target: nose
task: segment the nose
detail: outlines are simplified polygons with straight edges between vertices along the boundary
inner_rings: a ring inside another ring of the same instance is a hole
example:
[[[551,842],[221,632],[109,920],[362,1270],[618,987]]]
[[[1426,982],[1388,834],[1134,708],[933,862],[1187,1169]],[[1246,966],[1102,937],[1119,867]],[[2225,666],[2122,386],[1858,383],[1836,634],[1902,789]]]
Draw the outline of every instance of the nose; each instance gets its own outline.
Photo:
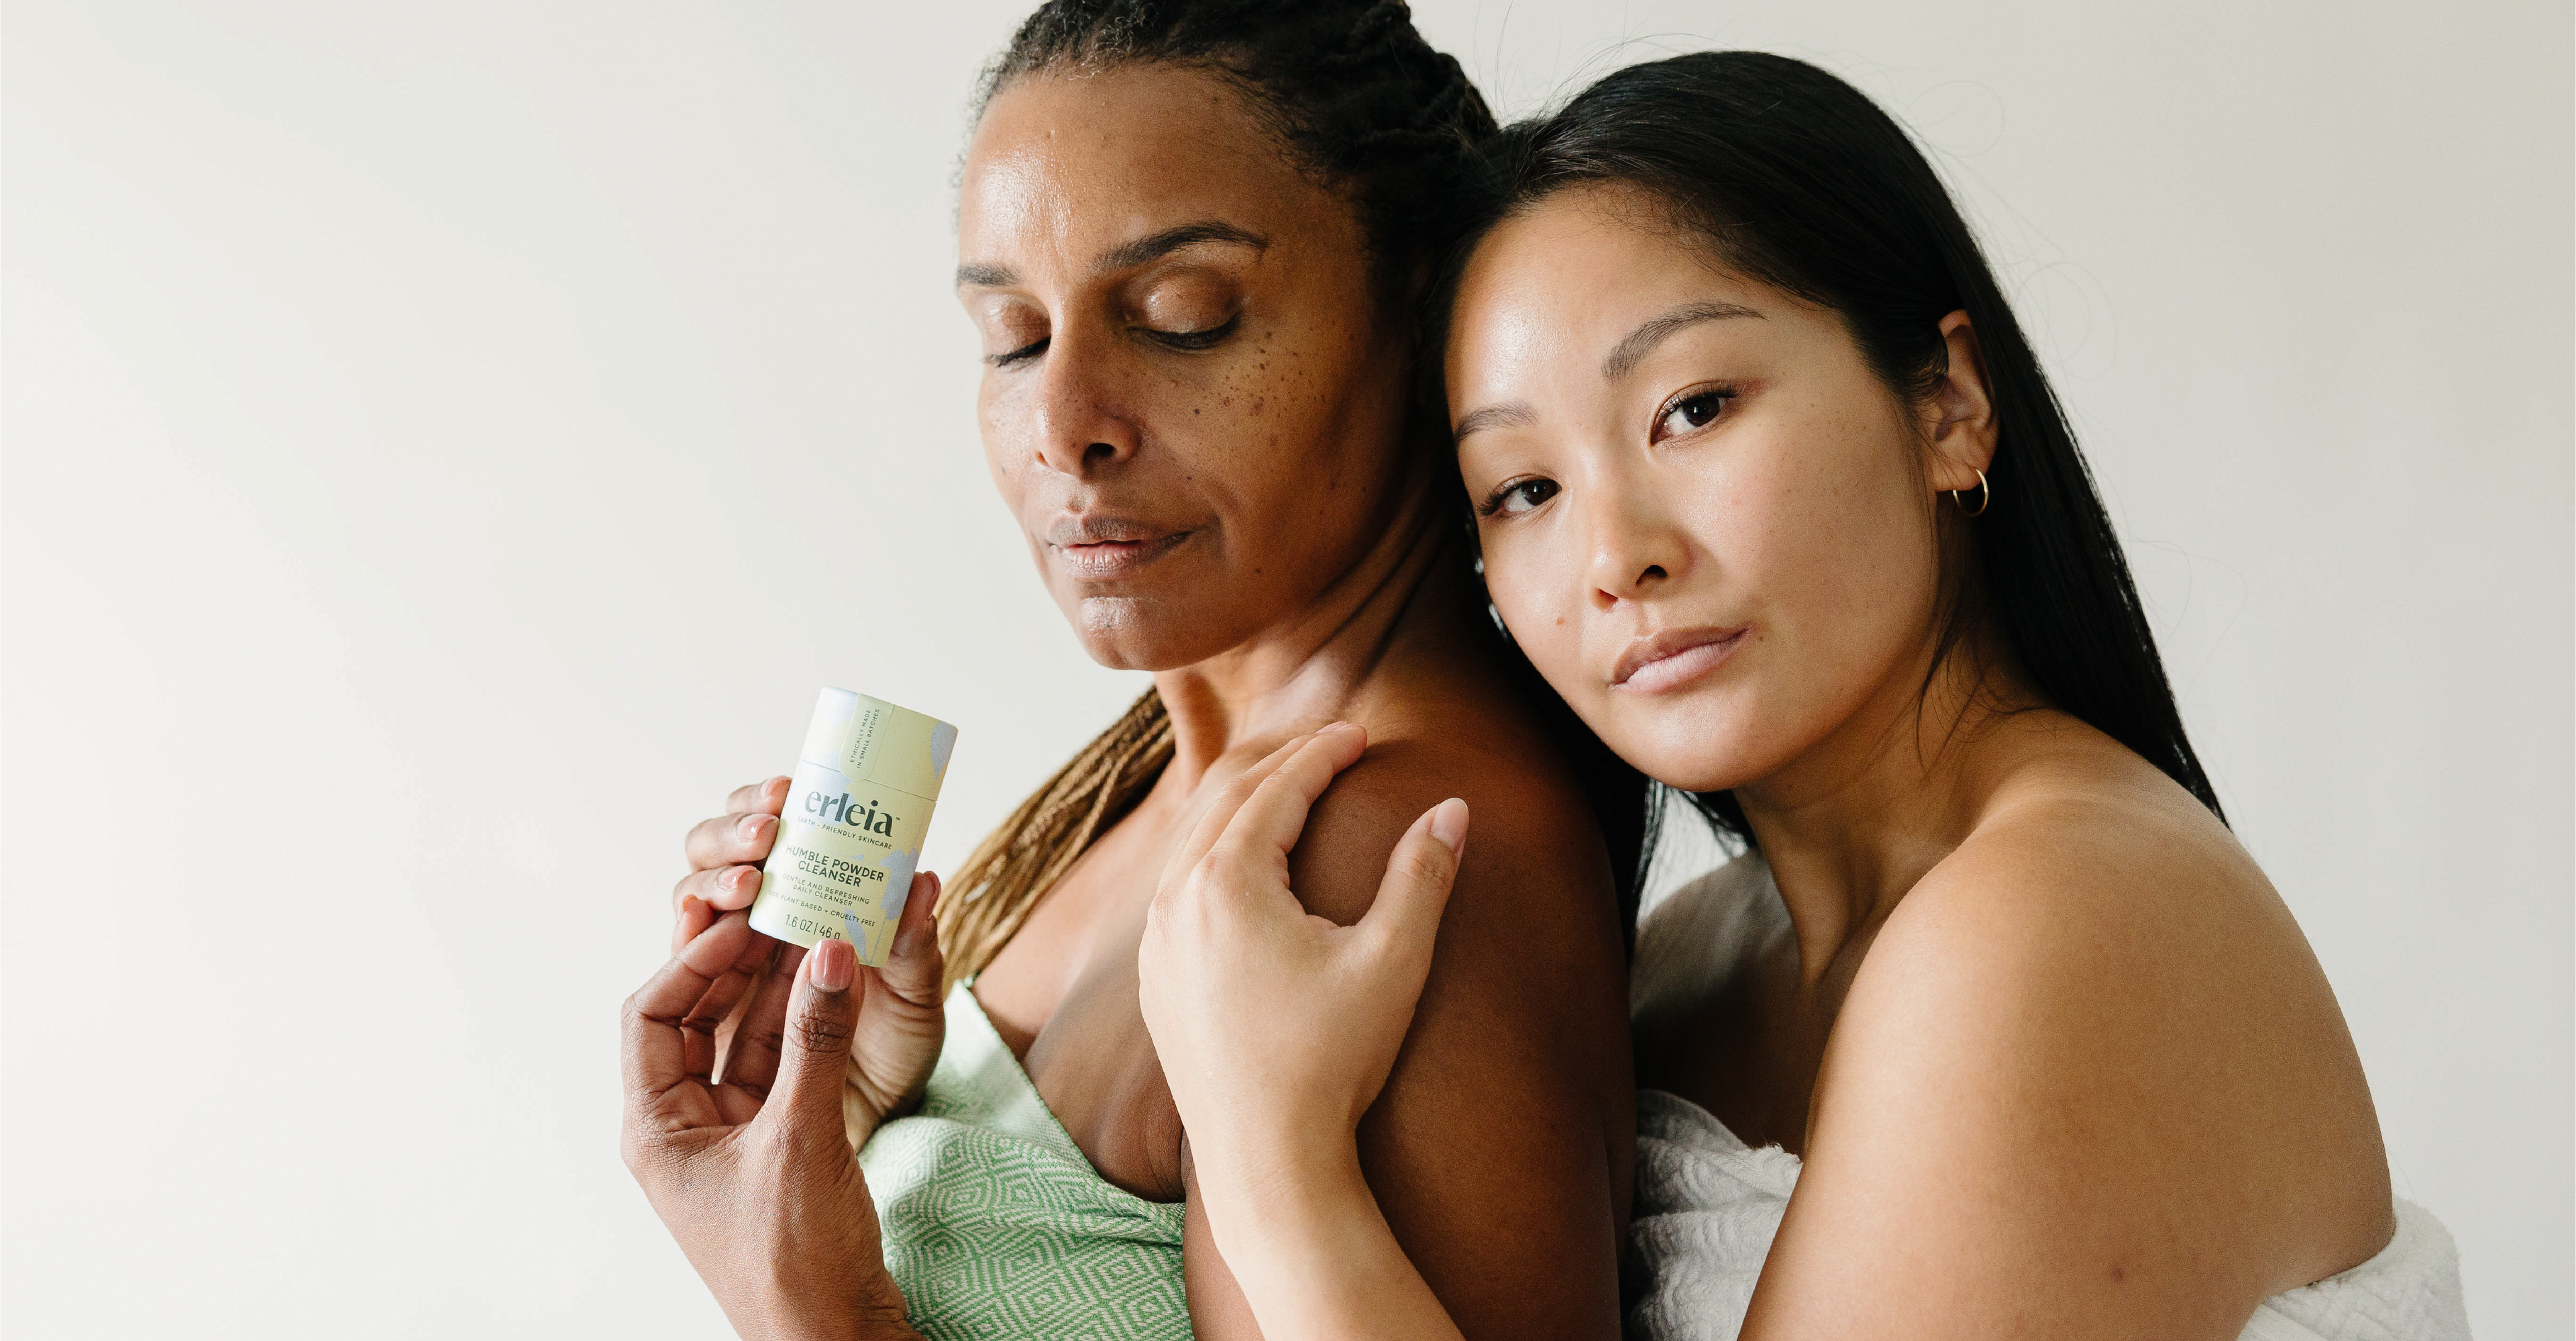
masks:
[[[1587,584],[1594,609],[1606,612],[1624,601],[1642,600],[1687,571],[1692,553],[1686,535],[1649,481],[1622,473],[1593,481],[1583,510],[1587,548]]]
[[[1137,424],[1120,406],[1117,381],[1104,351],[1095,342],[1065,332],[1052,339],[1043,356],[1033,409],[1036,457],[1046,468],[1086,481],[1134,456],[1142,439]]]

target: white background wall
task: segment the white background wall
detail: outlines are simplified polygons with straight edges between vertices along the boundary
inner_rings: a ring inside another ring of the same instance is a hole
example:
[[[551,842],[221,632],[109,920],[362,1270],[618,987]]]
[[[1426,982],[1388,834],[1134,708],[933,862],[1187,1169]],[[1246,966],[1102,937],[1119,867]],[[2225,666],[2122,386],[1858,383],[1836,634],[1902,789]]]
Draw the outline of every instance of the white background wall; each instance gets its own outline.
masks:
[[[5,416],[0,1097],[0,1324],[18,1336],[720,1335],[722,1321],[616,1161],[615,1006],[661,959],[680,833],[734,785],[785,765],[818,683],[855,685],[965,726],[930,857],[943,866],[1139,687],[1078,655],[987,489],[972,430],[973,343],[949,296],[951,175],[972,75],[1020,6],[460,0],[434,5],[16,0],[5,27]],[[2373,1079],[2399,1187],[2455,1228],[2482,1337],[2570,1335],[2571,1081],[2571,29],[2565,4],[2048,5],[1425,0],[1422,21],[1513,114],[1614,65],[1695,46],[1755,46],[1809,57],[1859,82],[1920,131],[1973,208],[2069,402],[2140,572],[2192,728],[2240,831],[2298,912],[2341,995]],[[800,605],[778,573],[819,558],[869,579],[874,607]],[[846,520],[868,496],[895,499],[869,530]]]

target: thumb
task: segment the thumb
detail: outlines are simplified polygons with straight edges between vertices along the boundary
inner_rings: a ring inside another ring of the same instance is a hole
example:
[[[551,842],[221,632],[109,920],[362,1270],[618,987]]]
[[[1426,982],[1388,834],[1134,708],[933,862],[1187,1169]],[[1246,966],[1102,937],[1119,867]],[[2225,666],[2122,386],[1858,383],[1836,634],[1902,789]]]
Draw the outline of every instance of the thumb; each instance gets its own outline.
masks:
[[[1374,903],[1358,924],[1380,955],[1391,954],[1413,961],[1421,972],[1427,972],[1433,942],[1459,867],[1469,819],[1467,803],[1453,797],[1425,812],[1396,844]]]
[[[779,1070],[761,1117],[827,1133],[836,1141],[841,1139],[843,1124],[840,1093],[852,1043],[858,1005],[851,990],[857,964],[855,949],[845,941],[823,938],[803,956],[787,1009]]]

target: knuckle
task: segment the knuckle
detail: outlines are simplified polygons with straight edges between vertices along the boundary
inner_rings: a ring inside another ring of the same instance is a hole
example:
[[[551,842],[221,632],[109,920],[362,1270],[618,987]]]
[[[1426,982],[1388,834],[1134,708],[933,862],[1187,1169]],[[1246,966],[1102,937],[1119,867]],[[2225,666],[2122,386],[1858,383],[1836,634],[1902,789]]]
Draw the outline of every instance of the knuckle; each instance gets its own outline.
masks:
[[[1443,856],[1416,847],[1399,855],[1397,861],[1400,875],[1414,883],[1429,886],[1436,886],[1450,879],[1450,866]]]
[[[847,1044],[854,1033],[847,1023],[820,1012],[808,1011],[799,1015],[789,1026],[796,1047],[802,1051],[820,1053],[838,1050]]]
[[[737,1029],[736,1048],[748,1048],[774,1055],[782,1049],[785,1041],[784,1026],[763,1021],[747,1020]]]

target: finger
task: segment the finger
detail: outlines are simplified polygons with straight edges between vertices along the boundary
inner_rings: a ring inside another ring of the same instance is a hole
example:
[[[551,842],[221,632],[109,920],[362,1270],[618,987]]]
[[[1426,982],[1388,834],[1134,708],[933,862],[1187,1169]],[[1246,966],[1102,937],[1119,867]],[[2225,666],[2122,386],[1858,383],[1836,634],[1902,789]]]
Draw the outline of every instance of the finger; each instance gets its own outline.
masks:
[[[937,941],[935,915],[943,885],[936,873],[922,872],[914,874],[907,899],[900,915],[887,962],[875,974],[899,999],[915,1007],[937,1009],[945,963]]]
[[[1375,955],[1406,966],[1413,978],[1416,992],[1430,965],[1434,940],[1462,858],[1469,813],[1463,799],[1451,798],[1423,813],[1398,842],[1374,903],[1357,925]]]
[[[791,1124],[794,1132],[839,1141],[845,1139],[841,1094],[851,1049],[858,1003],[850,990],[858,967],[855,949],[844,940],[822,939],[805,955],[789,1002],[777,1080],[762,1110],[761,1122]]]
[[[726,1042],[722,1079],[727,1087],[738,1087],[756,1096],[765,1096],[776,1080],[782,1052],[787,1011],[807,950],[783,944]]]
[[[776,816],[762,813],[735,813],[708,819],[691,828],[683,846],[692,871],[741,864],[757,864],[768,857],[781,821]]]
[[[736,915],[723,919],[689,943],[649,979],[622,1007],[622,1075],[631,1101],[647,1104],[690,1078],[684,1024],[719,976],[733,967],[752,935],[746,916]]]
[[[759,867],[750,865],[728,865],[692,871],[674,884],[673,895],[675,909],[680,902],[693,898],[721,911],[728,911],[749,907],[761,888],[762,873]]]
[[[718,914],[703,901],[693,897],[682,897],[676,903],[671,953],[675,956],[713,924]]]
[[[1285,854],[1297,843],[1312,807],[1339,772],[1358,760],[1366,746],[1366,732],[1355,725],[1342,725],[1316,734],[1260,782],[1219,839],[1218,849],[1264,859]]]
[[[684,1072],[691,1079],[711,1086],[722,1056],[719,1030],[757,980],[760,973],[775,952],[778,944],[774,939],[757,933],[747,938],[732,963],[716,974],[702,997],[681,1020]]]
[[[1176,847],[1167,863],[1167,869],[1186,869],[1200,860],[1220,839],[1240,808],[1272,773],[1311,739],[1312,734],[1294,737],[1220,788],[1209,804],[1193,822],[1188,836]]]
[[[790,778],[781,775],[738,788],[729,794],[724,806],[725,811],[732,814],[765,813],[774,816],[783,815],[783,804],[791,782]]]

